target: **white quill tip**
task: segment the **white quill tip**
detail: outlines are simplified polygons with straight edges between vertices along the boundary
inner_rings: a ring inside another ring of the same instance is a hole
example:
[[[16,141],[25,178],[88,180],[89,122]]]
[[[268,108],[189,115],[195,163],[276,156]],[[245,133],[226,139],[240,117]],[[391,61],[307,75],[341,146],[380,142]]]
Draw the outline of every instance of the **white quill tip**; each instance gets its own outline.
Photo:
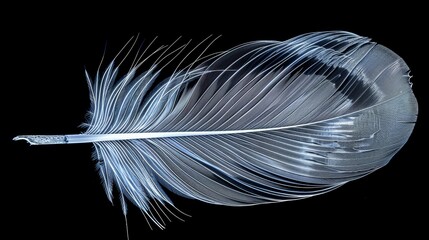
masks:
[[[65,135],[21,135],[13,138],[13,140],[17,141],[19,140],[23,140],[27,141],[30,145],[39,145],[58,144],[64,144],[68,143],[67,139]]]

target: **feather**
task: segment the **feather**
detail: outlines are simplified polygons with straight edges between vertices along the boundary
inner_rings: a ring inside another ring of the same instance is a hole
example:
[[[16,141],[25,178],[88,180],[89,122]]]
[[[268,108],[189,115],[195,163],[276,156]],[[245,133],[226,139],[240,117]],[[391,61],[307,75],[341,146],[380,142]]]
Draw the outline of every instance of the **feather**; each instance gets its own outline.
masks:
[[[400,57],[385,47],[352,33],[335,31],[310,33],[284,41],[257,41],[246,43],[208,57],[202,57],[210,43],[202,50],[194,63],[182,68],[182,60],[168,79],[154,85],[162,69],[183,53],[188,44],[176,48],[174,44],[156,50],[142,60],[150,46],[136,59],[128,73],[118,79],[119,64],[115,65],[115,58],[104,72],[98,71],[94,79],[87,74],[91,103],[86,132],[82,134],[49,136],[43,135],[17,136],[14,140],[26,140],[31,144],[93,143],[95,147],[94,157],[108,197],[112,201],[112,189],[115,185],[119,191],[124,214],[126,214],[126,198],[138,207],[158,226],[163,228],[169,211],[168,206],[174,206],[164,189],[169,190],[181,196],[213,204],[241,206],[301,199],[328,192],[348,182],[364,176],[386,165],[406,142],[411,134],[417,118],[418,106],[411,88],[408,66]],[[138,71],[143,63],[158,56],[147,71]],[[202,42],[190,52],[202,48]]]

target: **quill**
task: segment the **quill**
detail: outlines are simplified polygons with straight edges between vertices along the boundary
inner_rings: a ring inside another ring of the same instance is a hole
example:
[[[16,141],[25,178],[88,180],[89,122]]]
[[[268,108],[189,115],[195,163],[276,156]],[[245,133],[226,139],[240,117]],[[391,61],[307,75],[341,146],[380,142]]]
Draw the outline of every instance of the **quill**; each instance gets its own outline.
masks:
[[[13,140],[26,140],[32,145],[51,144],[94,143],[96,163],[108,198],[112,202],[114,185],[118,189],[124,215],[127,211],[125,198],[137,205],[154,224],[163,229],[173,203],[165,192],[165,188],[181,196],[213,204],[240,206],[295,200],[322,194],[368,174],[386,165],[407,141],[412,132],[417,117],[418,105],[411,88],[408,66],[400,57],[385,47],[352,33],[334,31],[304,34],[285,41],[256,41],[242,44],[226,51],[202,58],[210,42],[193,63],[181,69],[182,60],[168,78],[158,84],[154,84],[164,67],[180,56],[189,57],[184,51],[188,44],[176,48],[174,44],[159,48],[148,54],[151,42],[141,54],[137,54],[128,73],[118,78],[119,65],[113,59],[104,72],[99,70],[93,79],[86,72],[91,102],[85,133],[66,135],[19,135]],[[141,65],[154,58],[152,66],[146,71],[139,71]],[[191,51],[201,48],[206,39]]]

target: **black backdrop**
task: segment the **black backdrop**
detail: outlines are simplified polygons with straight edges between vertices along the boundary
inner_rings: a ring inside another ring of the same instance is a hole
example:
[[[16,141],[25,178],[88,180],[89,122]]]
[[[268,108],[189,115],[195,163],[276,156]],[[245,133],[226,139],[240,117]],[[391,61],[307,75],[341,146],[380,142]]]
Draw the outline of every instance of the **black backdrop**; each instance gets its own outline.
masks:
[[[84,130],[78,128],[89,106],[88,94],[84,74],[85,67],[92,75],[97,67],[107,42],[107,55],[118,51],[129,38],[139,33],[142,39],[152,39],[159,35],[159,44],[169,43],[181,35],[184,40],[193,39],[196,43],[211,34],[223,36],[211,47],[212,51],[226,49],[247,41],[258,40],[284,40],[306,32],[329,30],[344,30],[367,36],[391,49],[404,58],[412,72],[413,89],[419,102],[420,114],[414,132],[409,141],[387,166],[364,178],[348,184],[330,193],[305,200],[267,205],[237,208],[211,205],[170,195],[177,207],[192,216],[183,222],[174,219],[165,230],[150,230],[138,209],[129,204],[128,222],[131,239],[162,239],[166,237],[195,238],[240,236],[244,237],[261,236],[265,239],[286,239],[297,234],[305,237],[312,235],[323,237],[334,236],[347,238],[351,236],[395,233],[417,234],[422,230],[419,219],[426,210],[424,193],[426,180],[424,171],[425,159],[421,141],[427,132],[426,121],[427,96],[424,92],[425,70],[422,58],[424,46],[420,32],[424,16],[407,7],[393,11],[383,12],[379,10],[358,11],[354,14],[335,10],[320,10],[320,14],[300,13],[301,9],[288,9],[284,14],[261,11],[249,12],[219,11],[215,14],[198,11],[171,16],[167,14],[135,15],[130,19],[114,16],[101,18],[77,14],[61,18],[61,13],[45,20],[30,18],[19,25],[4,21],[3,38],[6,42],[3,47],[3,82],[2,101],[4,109],[2,132],[2,150],[6,151],[2,157],[3,201],[4,234],[12,234],[10,239],[61,239],[67,237],[75,239],[126,239],[124,218],[117,198],[114,207],[108,202],[91,158],[91,144],[46,146],[29,146],[23,142],[12,142],[10,138],[20,134],[50,134],[77,133]],[[288,16],[287,12],[298,13],[296,17]]]

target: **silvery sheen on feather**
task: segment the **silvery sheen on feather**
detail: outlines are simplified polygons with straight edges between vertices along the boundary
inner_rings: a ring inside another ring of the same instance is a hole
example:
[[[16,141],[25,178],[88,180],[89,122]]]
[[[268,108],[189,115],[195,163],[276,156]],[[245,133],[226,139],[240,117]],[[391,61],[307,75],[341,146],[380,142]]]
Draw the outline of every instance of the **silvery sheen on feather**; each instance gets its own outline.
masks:
[[[103,73],[98,70],[94,79],[87,74],[91,103],[86,133],[66,135],[39,135],[17,136],[13,140],[27,140],[31,145],[78,143],[93,143],[95,147],[95,160],[108,197],[112,202],[112,187],[116,186],[120,195],[124,214],[126,214],[126,198],[142,210],[148,218],[161,228],[165,225],[164,219],[173,204],[163,189],[168,189],[181,196],[213,204],[241,206],[300,199],[324,193],[368,174],[386,165],[408,140],[417,119],[418,105],[411,88],[408,66],[398,55],[381,45],[349,32],[331,31],[304,34],[286,41],[257,41],[246,43],[214,55],[203,57],[210,43],[202,50],[194,63],[181,68],[182,60],[169,78],[152,87],[162,69],[176,58],[188,58],[187,44],[176,47],[176,43],[156,49],[152,54],[146,53],[153,43],[148,45],[143,53],[138,53],[128,73],[119,78],[115,58]],[[147,71],[138,71],[142,64],[150,60],[154,62]],[[190,51],[196,53],[207,39]]]

